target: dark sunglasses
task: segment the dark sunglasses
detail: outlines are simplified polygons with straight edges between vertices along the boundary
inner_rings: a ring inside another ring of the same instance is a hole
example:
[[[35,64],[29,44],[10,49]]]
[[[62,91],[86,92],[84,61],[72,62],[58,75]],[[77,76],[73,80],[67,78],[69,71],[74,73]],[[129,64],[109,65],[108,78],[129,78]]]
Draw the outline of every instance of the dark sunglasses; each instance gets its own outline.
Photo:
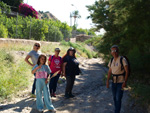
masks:
[[[40,45],[35,44],[36,47],[40,47]]]

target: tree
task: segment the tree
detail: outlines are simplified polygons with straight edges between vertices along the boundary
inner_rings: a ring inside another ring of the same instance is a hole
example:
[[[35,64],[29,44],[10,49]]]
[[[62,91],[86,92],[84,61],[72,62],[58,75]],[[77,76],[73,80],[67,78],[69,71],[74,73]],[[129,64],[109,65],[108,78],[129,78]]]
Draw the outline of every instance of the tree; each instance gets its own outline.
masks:
[[[22,2],[23,4],[23,0],[0,0],[2,1],[8,5],[11,6],[11,10],[13,11],[17,11],[15,12],[19,11],[19,6]]]
[[[74,29],[76,29],[77,25],[76,19],[78,18],[82,18],[81,17],[78,10],[77,10],[73,11],[73,12],[71,16],[72,17],[74,18]]]

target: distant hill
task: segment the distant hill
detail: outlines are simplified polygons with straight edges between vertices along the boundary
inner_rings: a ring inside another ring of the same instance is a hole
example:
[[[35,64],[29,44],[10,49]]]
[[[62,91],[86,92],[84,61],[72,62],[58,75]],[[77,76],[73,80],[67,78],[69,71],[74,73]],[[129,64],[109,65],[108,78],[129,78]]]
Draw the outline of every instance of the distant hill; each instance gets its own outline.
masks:
[[[48,11],[44,12],[42,11],[38,11],[38,18],[41,19],[49,19],[58,20],[53,14]]]

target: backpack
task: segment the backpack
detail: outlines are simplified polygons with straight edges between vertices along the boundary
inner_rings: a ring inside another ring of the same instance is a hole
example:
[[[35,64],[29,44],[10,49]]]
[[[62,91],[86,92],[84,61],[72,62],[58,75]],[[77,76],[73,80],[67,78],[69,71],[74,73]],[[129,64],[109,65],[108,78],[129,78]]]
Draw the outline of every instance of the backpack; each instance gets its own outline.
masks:
[[[54,56],[53,54],[51,57],[51,63]],[[61,62],[61,57],[59,57],[60,59]]]
[[[128,64],[128,69],[129,73],[128,78],[130,75],[130,73],[131,71],[129,59],[125,56],[121,56],[120,61],[121,67],[121,71],[124,70],[123,62],[123,58],[125,58]],[[113,75],[111,76],[116,76],[118,79],[118,76],[123,75],[124,75],[125,78],[125,71],[123,74]],[[112,62],[114,58],[115,57],[112,57],[110,63],[110,67],[112,63]]]

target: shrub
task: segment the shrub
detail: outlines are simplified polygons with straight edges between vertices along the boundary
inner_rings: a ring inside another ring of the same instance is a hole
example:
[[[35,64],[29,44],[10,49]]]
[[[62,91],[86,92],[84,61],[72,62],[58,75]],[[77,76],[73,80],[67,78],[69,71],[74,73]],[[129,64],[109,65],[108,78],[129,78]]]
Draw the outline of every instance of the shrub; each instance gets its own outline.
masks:
[[[8,31],[6,27],[1,23],[0,26],[0,37],[5,38],[7,38],[8,34]]]
[[[27,16],[31,16],[36,18],[37,20],[38,18],[38,13],[32,6],[28,6],[30,5],[23,3],[25,4],[21,3],[19,6],[19,12],[24,15]]]

